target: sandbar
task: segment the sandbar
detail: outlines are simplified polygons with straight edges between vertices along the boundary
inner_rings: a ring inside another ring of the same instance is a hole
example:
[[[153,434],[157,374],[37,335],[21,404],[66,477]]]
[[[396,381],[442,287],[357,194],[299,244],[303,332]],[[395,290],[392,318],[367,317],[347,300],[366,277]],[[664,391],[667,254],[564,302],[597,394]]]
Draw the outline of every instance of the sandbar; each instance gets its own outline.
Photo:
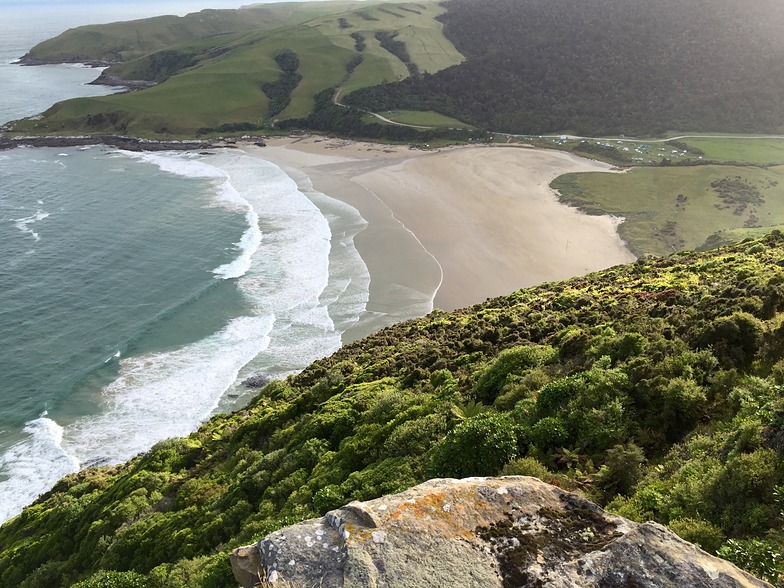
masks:
[[[559,151],[510,146],[466,146],[424,151],[405,147],[310,137],[302,139],[272,139],[266,147],[245,146],[245,151],[280,166],[299,182],[310,181],[314,189],[354,206],[370,224],[354,241],[372,276],[369,309],[393,314],[398,295],[434,296],[433,306],[446,310],[464,307],[532,285],[569,278],[635,260],[616,232],[621,218],[588,215],[560,202],[548,184],[561,174],[572,172],[610,172],[612,166]]]

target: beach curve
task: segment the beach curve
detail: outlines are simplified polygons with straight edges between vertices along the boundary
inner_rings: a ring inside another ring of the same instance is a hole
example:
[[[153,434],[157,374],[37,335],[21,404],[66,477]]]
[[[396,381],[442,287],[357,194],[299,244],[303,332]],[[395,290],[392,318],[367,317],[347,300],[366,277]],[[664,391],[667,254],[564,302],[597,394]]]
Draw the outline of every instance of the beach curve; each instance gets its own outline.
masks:
[[[570,278],[636,259],[617,234],[618,217],[588,215],[559,201],[550,184],[556,177],[569,172],[611,172],[611,165],[562,152],[509,146],[467,146],[424,151],[395,146],[311,137],[303,139],[271,139],[266,147],[245,147],[246,152],[308,176],[316,189],[356,207],[370,226],[357,237],[357,247],[372,274],[369,307],[391,311],[400,292],[393,286],[412,288],[423,295],[432,289],[434,306],[447,310],[468,306],[528,286]],[[416,247],[405,246],[405,231],[416,240]],[[389,215],[401,225],[390,225]]]

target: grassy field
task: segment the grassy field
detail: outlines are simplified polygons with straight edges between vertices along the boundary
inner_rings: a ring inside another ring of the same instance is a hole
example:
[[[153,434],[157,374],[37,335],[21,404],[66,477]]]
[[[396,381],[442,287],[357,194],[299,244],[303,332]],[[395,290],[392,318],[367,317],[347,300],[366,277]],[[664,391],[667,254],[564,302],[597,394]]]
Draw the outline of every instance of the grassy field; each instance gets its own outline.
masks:
[[[593,214],[610,214],[625,218],[619,229],[620,234],[635,254],[666,255],[678,250],[699,248],[710,236],[723,231],[775,226],[784,224],[784,165],[770,168],[704,165],[687,167],[640,167],[621,173],[595,173],[567,174],[556,179],[551,185],[560,192],[562,200]]]
[[[472,129],[475,128],[458,120],[433,111],[411,111],[399,110],[379,113],[386,118],[393,121],[405,124],[420,126],[439,128]],[[367,122],[380,122],[378,118],[373,117]]]
[[[755,239],[760,238],[775,230],[784,232],[784,225],[773,225],[773,226],[753,228],[731,229],[721,231],[710,236],[706,241],[698,250],[705,251],[724,246],[728,246],[742,241],[748,239]]]
[[[753,138],[731,137],[716,137],[714,138],[687,138],[680,140],[691,148],[695,148],[704,152],[704,159],[715,161],[745,163],[761,165],[775,164],[779,165],[784,164],[784,138]]]
[[[262,84],[276,81],[282,72],[273,58],[283,49],[294,49],[299,59],[302,79],[292,93],[289,106],[274,118],[283,119],[307,117],[312,108],[314,95],[327,88],[341,86],[345,92],[410,75],[406,64],[381,46],[375,36],[377,31],[398,31],[397,40],[404,41],[411,60],[421,72],[433,72],[460,62],[463,58],[443,36],[441,23],[434,19],[445,10],[433,2],[418,4],[385,4],[378,6],[362,4],[362,9],[318,17],[297,25],[281,27],[271,31],[249,32],[216,39],[193,40],[172,49],[191,56],[197,61],[154,87],[126,94],[66,101],[47,111],[43,119],[18,122],[16,129],[21,132],[45,133],[119,132],[144,136],[182,136],[196,133],[200,129],[236,124],[269,126],[268,113],[269,100],[261,89]],[[149,72],[155,54],[117,68],[120,73],[132,71]],[[355,45],[358,34],[364,41],[365,46],[360,53]],[[349,63],[362,55],[362,61],[349,73]],[[209,50],[220,47],[220,55]],[[460,125],[450,120],[448,126]]]

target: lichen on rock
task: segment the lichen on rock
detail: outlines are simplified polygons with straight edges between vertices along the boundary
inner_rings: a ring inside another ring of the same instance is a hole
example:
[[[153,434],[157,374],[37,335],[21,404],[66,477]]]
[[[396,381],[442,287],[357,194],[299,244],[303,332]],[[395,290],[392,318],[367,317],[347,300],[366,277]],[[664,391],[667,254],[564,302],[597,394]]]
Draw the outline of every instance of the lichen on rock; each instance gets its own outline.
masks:
[[[638,524],[606,512],[581,497],[527,476],[495,478],[439,479],[428,481],[400,494],[350,504],[325,515],[272,533],[256,544],[236,550],[231,556],[236,578],[246,588],[254,587],[264,577],[270,585],[335,588],[431,588],[442,587],[491,588],[542,587],[661,588],[669,586],[731,588],[770,586],[724,561],[707,554],[656,523]],[[258,567],[255,577],[244,572]]]

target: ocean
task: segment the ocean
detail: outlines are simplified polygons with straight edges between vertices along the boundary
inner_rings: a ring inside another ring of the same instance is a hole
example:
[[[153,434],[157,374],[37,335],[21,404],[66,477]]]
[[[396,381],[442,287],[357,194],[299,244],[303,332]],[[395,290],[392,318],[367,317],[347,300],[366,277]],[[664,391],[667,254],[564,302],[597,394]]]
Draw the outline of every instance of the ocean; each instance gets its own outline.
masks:
[[[354,246],[354,237],[368,225],[355,208],[297,183],[274,164],[228,149],[204,153],[130,153],[103,146],[85,148],[29,148],[0,152],[0,499],[0,523],[15,515],[63,476],[86,466],[122,462],[168,437],[186,435],[214,413],[238,407],[254,394],[240,383],[249,376],[284,377],[339,349],[345,330],[366,325],[366,332],[394,321],[366,311],[371,274]],[[155,10],[158,5],[119,7],[109,15],[111,4],[49,6],[41,13],[36,4],[0,6],[0,87],[13,89],[0,99],[0,123],[40,112],[59,99],[113,92],[111,88],[84,85],[98,76],[98,71],[76,66],[21,67],[12,63],[35,43],[78,24],[144,16],[122,10]],[[401,300],[394,317],[418,316],[432,308],[420,300]]]

